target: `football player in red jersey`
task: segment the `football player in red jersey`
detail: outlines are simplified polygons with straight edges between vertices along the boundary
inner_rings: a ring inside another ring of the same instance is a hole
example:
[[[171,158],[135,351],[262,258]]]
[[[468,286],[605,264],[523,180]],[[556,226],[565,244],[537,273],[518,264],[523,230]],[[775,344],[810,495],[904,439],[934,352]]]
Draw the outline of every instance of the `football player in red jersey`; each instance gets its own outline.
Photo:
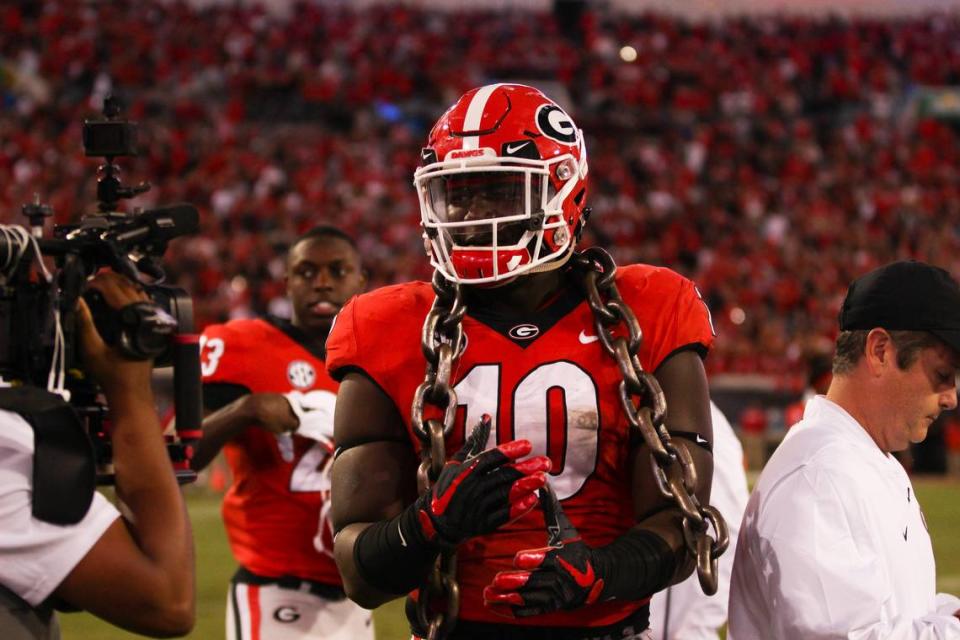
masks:
[[[366,278],[354,240],[337,228],[322,226],[310,230],[290,248],[287,258],[286,285],[293,316],[289,322],[271,318],[233,321],[207,327],[201,338],[204,406],[209,411],[193,461],[194,468],[204,468],[223,447],[234,479],[223,501],[222,511],[231,549],[239,565],[229,590],[226,625],[228,640],[298,640],[310,638],[373,639],[370,614],[345,598],[339,573],[331,556],[332,538],[326,516],[329,499],[329,464],[333,449],[333,411],[338,384],[327,375],[323,345],[332,322],[342,305],[365,287]]]
[[[617,270],[605,252],[574,253],[586,216],[587,159],[582,133],[558,105],[532,87],[501,83],[470,90],[433,127],[414,180],[420,198],[425,245],[436,272],[433,285],[414,281],[359,296],[342,309],[327,342],[328,368],[340,384],[334,428],[338,449],[332,471],[335,554],[349,597],[369,608],[421,587],[407,603],[414,634],[428,637],[523,639],[643,638],[647,627],[649,595],[691,574],[695,555],[709,577],[712,558],[724,549],[722,520],[707,505],[712,467],[710,409],[703,360],[714,339],[709,314],[692,282],[665,268],[634,264]],[[670,469],[667,493],[686,498],[683,511],[665,497],[651,466],[651,451]],[[662,424],[665,397],[670,412],[661,436],[653,427]]]

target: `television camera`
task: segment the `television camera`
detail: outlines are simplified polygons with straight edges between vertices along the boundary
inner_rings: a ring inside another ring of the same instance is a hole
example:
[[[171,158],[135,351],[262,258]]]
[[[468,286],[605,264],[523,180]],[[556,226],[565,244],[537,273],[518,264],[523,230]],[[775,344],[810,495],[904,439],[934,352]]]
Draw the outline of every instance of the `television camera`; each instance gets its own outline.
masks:
[[[84,155],[106,159],[98,170],[96,211],[83,216],[78,224],[54,225],[52,237],[43,237],[44,223],[54,212],[37,198],[21,208],[30,226],[0,225],[0,376],[7,385],[41,388],[60,395],[72,406],[92,443],[97,484],[113,484],[109,416],[98,389],[83,370],[78,346],[77,301],[82,295],[89,306],[99,333],[105,341],[133,359],[154,359],[154,366],[172,366],[177,436],[167,436],[168,452],[180,483],[196,479],[188,464],[191,447],[200,436],[201,408],[198,336],[194,332],[192,301],[184,290],[164,284],[165,275],[160,261],[171,239],[197,232],[198,212],[192,204],[177,204],[146,210],[121,211],[118,202],[149,190],[148,182],[128,187],[121,182],[115,158],[137,155],[137,125],[121,118],[119,101],[113,97],[105,98],[102,118],[83,122]],[[84,291],[85,280],[106,266],[141,285],[151,301],[132,304],[118,310],[109,307],[97,291]]]

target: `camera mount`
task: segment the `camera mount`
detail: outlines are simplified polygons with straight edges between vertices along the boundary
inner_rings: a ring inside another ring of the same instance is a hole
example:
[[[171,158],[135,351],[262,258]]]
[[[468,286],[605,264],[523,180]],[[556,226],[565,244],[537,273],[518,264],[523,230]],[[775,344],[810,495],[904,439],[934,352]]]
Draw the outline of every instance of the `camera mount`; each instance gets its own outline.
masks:
[[[98,180],[97,189],[98,209],[101,213],[109,215],[126,215],[116,210],[120,199],[132,198],[151,189],[150,183],[145,181],[133,186],[123,185],[119,177],[120,169],[113,161],[116,157],[128,157],[138,155],[137,140],[137,124],[121,118],[121,106],[119,98],[109,94],[104,100],[102,120],[85,120],[83,124],[83,144],[86,157],[103,157],[107,161],[98,167]]]

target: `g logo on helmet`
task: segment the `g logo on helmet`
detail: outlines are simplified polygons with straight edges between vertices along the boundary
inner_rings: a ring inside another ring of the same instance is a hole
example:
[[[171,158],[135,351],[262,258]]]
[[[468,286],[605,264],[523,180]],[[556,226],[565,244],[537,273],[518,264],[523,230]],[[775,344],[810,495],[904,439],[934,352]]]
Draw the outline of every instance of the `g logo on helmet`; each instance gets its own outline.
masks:
[[[536,123],[541,133],[551,139],[564,144],[572,145],[578,142],[578,131],[571,118],[557,105],[548,103],[540,106],[536,113]]]
[[[302,615],[293,607],[287,606],[283,606],[276,609],[273,614],[273,617],[276,621],[284,623],[292,623],[297,621]]]

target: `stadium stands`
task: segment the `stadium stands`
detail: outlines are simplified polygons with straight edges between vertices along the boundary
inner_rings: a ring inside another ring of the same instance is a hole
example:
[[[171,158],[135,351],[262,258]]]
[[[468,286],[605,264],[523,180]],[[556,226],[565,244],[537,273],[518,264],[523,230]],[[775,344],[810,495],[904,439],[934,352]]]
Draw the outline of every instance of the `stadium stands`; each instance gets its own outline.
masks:
[[[145,157],[123,163],[126,180],[148,179],[156,186],[136,204],[189,200],[202,208],[202,236],[177,242],[170,252],[171,277],[195,293],[202,323],[269,310],[282,312],[281,250],[298,232],[323,219],[355,232],[377,284],[427,276],[411,179],[426,126],[444,105],[468,87],[504,78],[561,84],[568,92],[576,118],[588,134],[593,212],[589,237],[615,248],[617,260],[668,264],[699,283],[722,337],[708,363],[710,374],[762,373],[780,389],[801,390],[809,355],[824,351],[846,283],[873,266],[907,255],[925,259],[960,274],[960,183],[957,130],[950,121],[923,113],[924,88],[960,85],[960,21],[941,15],[891,21],[756,17],[689,23],[677,17],[621,16],[586,10],[576,31],[561,29],[550,13],[507,12],[435,13],[395,6],[352,10],[299,3],[286,17],[234,5],[198,9],[185,4],[148,0],[117,3],[5,3],[0,12],[0,221],[18,221],[20,206],[38,193],[56,209],[58,222],[74,219],[93,201],[93,166],[80,149],[79,119],[96,115],[102,95],[114,90],[129,99],[129,116],[142,122]]]

